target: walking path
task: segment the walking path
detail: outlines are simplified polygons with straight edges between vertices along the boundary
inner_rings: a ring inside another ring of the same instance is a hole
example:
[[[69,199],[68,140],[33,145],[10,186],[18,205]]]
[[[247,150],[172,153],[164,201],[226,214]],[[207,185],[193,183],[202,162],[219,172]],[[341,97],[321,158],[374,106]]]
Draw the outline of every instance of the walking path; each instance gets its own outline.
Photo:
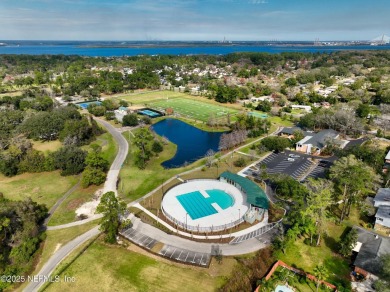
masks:
[[[36,276],[40,281],[30,283],[23,291],[38,291],[41,286],[45,283],[44,279],[51,275],[51,274],[61,261],[74,250],[82,244],[100,233],[98,226],[81,235],[69,242],[53,254]],[[95,118],[99,123],[107,129],[114,138],[118,145],[118,153],[109,171],[104,187],[104,192],[113,191],[117,194],[117,180],[120,169],[127,156],[129,146],[125,138],[109,123],[99,119]],[[169,235],[150,225],[140,222],[137,225],[140,232],[147,234],[153,235],[153,238],[167,245],[173,244],[176,246],[182,246],[183,248],[198,251],[203,248],[207,253],[210,252],[211,246],[216,244],[200,243],[178,237],[179,236]],[[267,246],[255,238],[252,238],[236,245],[225,244],[220,246],[223,255],[230,255],[245,254],[256,251]],[[127,205],[131,206],[139,202],[154,193],[159,187],[154,190],[143,197]],[[265,137],[262,137],[251,142],[236,149],[237,151],[259,141]],[[71,226],[68,224],[57,226],[57,229],[66,228]],[[201,169],[202,166],[195,169],[182,173],[181,175]],[[225,154],[221,158],[226,157],[234,152],[234,150]],[[78,225],[86,223],[86,219],[80,222]],[[168,183],[177,177],[173,177],[165,183]],[[276,134],[279,131],[279,127],[275,132],[270,135]],[[140,220],[136,218],[133,220],[137,221]],[[218,160],[216,158],[213,162]]]
[[[80,183],[80,178],[79,181],[64,194],[50,209],[48,213],[49,213],[49,216],[45,219],[44,224],[46,227],[53,214],[56,210],[62,203],[66,198],[67,198],[79,187]]]
[[[240,231],[229,234],[217,235],[203,236],[205,235],[193,235],[193,234],[178,230],[173,227],[155,215],[139,204],[138,203],[132,206],[135,207],[141,210],[151,217],[156,221],[170,230],[176,234],[187,237],[197,239],[216,239],[236,237],[244,235],[250,233],[259,229],[264,226],[268,225],[268,212],[265,213],[263,221],[250,227]]]

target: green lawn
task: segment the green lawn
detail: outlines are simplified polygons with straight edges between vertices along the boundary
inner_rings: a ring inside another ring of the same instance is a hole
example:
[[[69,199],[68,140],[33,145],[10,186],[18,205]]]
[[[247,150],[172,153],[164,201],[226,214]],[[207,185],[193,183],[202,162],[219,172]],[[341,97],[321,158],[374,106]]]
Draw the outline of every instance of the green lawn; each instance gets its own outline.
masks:
[[[169,262],[163,261],[159,258],[154,258],[149,255],[140,254],[131,250],[127,250],[123,247],[105,245],[98,239],[68,267],[60,276],[62,279],[64,275],[75,277],[76,281],[73,283],[54,283],[50,285],[46,291],[214,291],[223,284],[224,280],[222,275],[213,276],[209,274],[209,269],[199,268],[174,264]]]
[[[68,223],[72,222],[76,220],[76,216],[75,211],[78,208],[84,203],[93,199],[94,193],[102,186],[91,186],[85,189],[80,186],[67,198],[63,201],[61,205],[57,208],[50,220],[48,225],[54,226]],[[94,143],[99,144],[102,148],[102,156],[110,162],[110,165],[115,158],[117,151],[117,145],[114,139],[108,132],[104,134],[100,135]],[[87,150],[91,151],[90,145],[82,147]]]
[[[188,94],[170,91],[147,91],[145,92],[137,93],[126,95],[127,96],[114,97],[114,99],[119,100],[124,100],[132,104],[140,104],[142,105],[147,104],[160,100],[164,100],[168,98],[170,99],[184,97],[189,97],[189,95]]]
[[[75,211],[84,203],[92,200],[94,193],[102,186],[91,186],[85,189],[80,186],[67,198],[66,198],[53,214],[48,223],[49,226],[53,226],[60,225],[76,221],[76,215]]]
[[[14,200],[22,200],[29,197],[34,201],[45,204],[49,208],[54,205],[59,198],[77,182],[78,178],[75,176],[61,176],[59,171],[52,171],[54,172],[32,173],[27,173],[11,177],[6,177],[0,174],[0,192],[4,193],[5,197]]]
[[[327,231],[328,235],[323,238],[319,247],[315,246],[310,246],[304,243],[304,239],[302,238],[295,241],[288,246],[284,255],[281,251],[277,252],[276,257],[288,264],[297,268],[313,274],[314,273],[314,269],[317,265],[322,264],[326,267],[329,272],[329,278],[325,280],[331,282],[338,281],[341,279],[349,279],[350,268],[346,259],[337,254],[338,246],[337,242],[344,231],[347,225],[337,225],[333,223],[327,223]]]
[[[201,159],[185,167],[165,169],[161,166],[161,163],[173,157],[176,151],[176,145],[170,142],[166,145],[164,145],[164,151],[157,156],[152,157],[145,169],[141,170],[134,165],[134,159],[132,153],[136,149],[134,145],[131,145],[131,134],[130,136],[130,152],[120,172],[120,177],[121,179],[118,187],[120,194],[122,194],[126,202],[130,202],[139,198],[145,195],[170,178],[178,174],[196,167],[204,165],[204,161]],[[243,168],[235,168],[233,165],[230,157],[221,161],[218,168],[215,166],[208,168],[203,171],[200,170],[189,175],[188,178],[217,176],[217,172],[221,173],[223,171],[229,168],[233,171],[238,171]],[[129,137],[128,132],[122,134],[128,141]],[[235,160],[241,155],[235,154],[232,160]]]
[[[186,117],[188,117],[199,120],[207,122],[212,115],[216,118],[225,117],[229,113],[232,115],[238,114],[238,110],[226,107],[200,101],[192,99],[184,98],[175,98],[173,99],[167,99],[151,102],[147,105],[154,109],[164,110],[167,108],[173,108],[174,112]]]

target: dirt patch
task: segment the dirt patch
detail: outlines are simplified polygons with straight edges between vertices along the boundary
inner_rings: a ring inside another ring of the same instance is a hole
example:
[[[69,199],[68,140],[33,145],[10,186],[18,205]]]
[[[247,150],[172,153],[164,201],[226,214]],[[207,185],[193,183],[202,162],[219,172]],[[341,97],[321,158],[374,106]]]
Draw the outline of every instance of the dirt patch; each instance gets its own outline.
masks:
[[[55,254],[59,249],[62,245],[63,244],[58,243],[55,248],[55,249],[52,254]]]
[[[69,202],[67,206],[67,210],[75,210],[81,205],[84,203],[84,199],[80,198],[76,199],[75,199]]]

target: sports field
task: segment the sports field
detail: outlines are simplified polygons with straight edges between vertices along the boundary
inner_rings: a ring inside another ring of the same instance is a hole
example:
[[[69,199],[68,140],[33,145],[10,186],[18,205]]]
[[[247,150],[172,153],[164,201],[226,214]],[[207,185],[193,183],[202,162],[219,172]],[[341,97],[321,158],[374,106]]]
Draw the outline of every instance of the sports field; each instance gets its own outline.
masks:
[[[208,121],[210,117],[214,116],[215,118],[219,118],[227,115],[227,113],[234,115],[238,113],[238,110],[233,109],[212,104],[206,103],[200,101],[184,98],[176,98],[172,99],[159,100],[154,102],[150,102],[147,106],[160,110],[164,110],[167,108],[173,108],[174,112],[183,116],[203,121]]]

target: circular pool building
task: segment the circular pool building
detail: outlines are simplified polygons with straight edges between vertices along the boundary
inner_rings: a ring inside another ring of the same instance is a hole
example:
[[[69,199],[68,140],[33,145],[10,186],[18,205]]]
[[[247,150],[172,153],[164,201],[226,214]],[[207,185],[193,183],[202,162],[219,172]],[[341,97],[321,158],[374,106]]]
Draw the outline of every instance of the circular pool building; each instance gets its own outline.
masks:
[[[219,179],[201,179],[186,181],[168,190],[163,197],[161,208],[164,215],[173,225],[189,231],[202,232],[214,232],[226,230],[245,221],[252,223],[256,220],[262,221],[264,211],[268,209],[268,200],[263,190],[255,183],[248,179],[229,172],[223,172]]]

